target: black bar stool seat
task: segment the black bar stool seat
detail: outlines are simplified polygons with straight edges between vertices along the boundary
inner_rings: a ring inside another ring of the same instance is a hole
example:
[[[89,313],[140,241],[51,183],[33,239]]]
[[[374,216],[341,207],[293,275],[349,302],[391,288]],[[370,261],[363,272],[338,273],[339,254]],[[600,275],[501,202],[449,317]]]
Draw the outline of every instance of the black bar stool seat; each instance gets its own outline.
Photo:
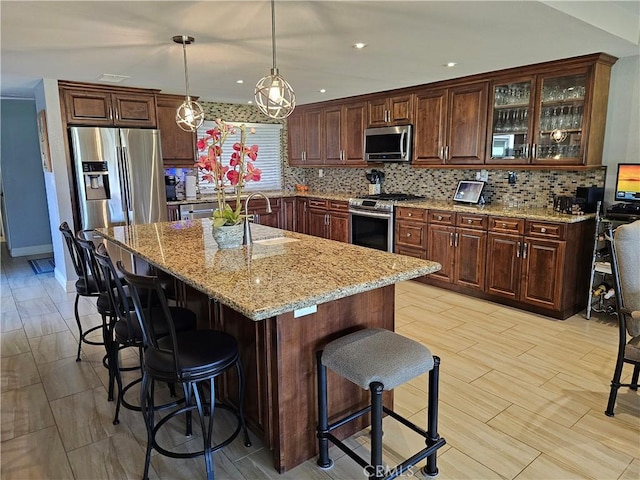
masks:
[[[423,473],[430,477],[437,476],[436,451],[447,443],[437,433],[439,357],[432,355],[428,348],[415,341],[385,329],[370,328],[357,331],[339,338],[327,344],[324,350],[317,352],[318,384],[318,404],[319,420],[317,430],[319,442],[319,453],[318,466],[329,469],[333,464],[329,456],[329,440],[366,470],[373,479],[388,479],[395,478],[426,458],[427,463]],[[429,377],[427,424],[426,431],[383,405],[382,394],[384,390],[390,390],[428,371]],[[425,438],[426,447],[396,466],[387,468],[382,461],[382,422],[383,412]],[[352,412],[329,425],[328,418],[327,368],[371,393],[371,404],[356,412]],[[369,462],[359,455],[331,433],[335,429],[364,415],[371,412],[371,457]]]

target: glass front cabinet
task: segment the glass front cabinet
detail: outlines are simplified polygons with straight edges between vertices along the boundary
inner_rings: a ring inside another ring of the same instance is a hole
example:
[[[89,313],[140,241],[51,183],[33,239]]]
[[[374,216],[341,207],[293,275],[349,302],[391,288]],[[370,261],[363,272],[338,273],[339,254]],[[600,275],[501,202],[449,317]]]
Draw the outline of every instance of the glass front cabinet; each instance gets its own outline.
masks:
[[[488,149],[486,157],[488,164],[506,164],[577,165],[582,164],[584,155],[583,134],[585,130],[585,111],[588,92],[588,68],[554,74],[539,75],[494,81],[492,85],[490,105]]]

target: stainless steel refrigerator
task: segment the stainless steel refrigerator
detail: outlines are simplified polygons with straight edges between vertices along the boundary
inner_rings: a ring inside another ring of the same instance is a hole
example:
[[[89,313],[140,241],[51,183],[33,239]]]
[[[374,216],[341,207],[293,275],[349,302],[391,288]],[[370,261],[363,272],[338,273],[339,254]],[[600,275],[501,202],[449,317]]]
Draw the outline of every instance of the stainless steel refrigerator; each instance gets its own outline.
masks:
[[[77,202],[82,230],[109,226],[167,221],[166,195],[159,134],[159,130],[82,127],[73,127],[69,130],[76,182]]]

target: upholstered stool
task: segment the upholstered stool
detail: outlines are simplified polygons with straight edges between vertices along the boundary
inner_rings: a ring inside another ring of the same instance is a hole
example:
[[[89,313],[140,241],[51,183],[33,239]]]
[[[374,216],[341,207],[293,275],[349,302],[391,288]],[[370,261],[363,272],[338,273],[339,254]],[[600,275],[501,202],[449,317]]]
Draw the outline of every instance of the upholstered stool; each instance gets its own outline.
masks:
[[[370,479],[390,479],[398,476],[426,458],[427,462],[424,473],[429,476],[437,476],[436,451],[447,443],[437,433],[439,357],[433,356],[429,350],[417,342],[385,329],[363,329],[330,342],[323,351],[317,352],[318,386],[318,404],[319,418],[317,432],[319,443],[319,454],[318,465],[323,468],[329,468],[334,464],[329,457],[329,440],[369,472]],[[391,390],[413,378],[429,371],[427,426],[426,431],[383,405],[382,390]],[[382,420],[383,412],[410,428],[425,438],[426,447],[395,467],[386,467],[382,462]],[[371,404],[357,412],[351,413],[331,424],[328,423],[327,373],[326,367],[362,388],[371,390]],[[371,412],[371,458],[369,462],[357,454],[331,433],[335,429],[368,413]]]

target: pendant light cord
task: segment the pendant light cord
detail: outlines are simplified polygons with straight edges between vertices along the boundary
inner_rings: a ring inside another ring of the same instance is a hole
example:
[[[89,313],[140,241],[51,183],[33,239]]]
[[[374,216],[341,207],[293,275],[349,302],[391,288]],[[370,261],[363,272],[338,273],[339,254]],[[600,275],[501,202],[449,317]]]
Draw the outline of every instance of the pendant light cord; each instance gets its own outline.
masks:
[[[183,36],[183,42],[182,40],[183,48],[184,67],[185,75],[185,84],[186,100],[190,102],[189,87],[189,83],[188,72],[187,63],[186,42],[186,36]]]
[[[275,0],[271,0],[271,9],[272,37],[272,47],[273,65],[273,69],[277,71],[276,60],[276,50],[275,27]]]

